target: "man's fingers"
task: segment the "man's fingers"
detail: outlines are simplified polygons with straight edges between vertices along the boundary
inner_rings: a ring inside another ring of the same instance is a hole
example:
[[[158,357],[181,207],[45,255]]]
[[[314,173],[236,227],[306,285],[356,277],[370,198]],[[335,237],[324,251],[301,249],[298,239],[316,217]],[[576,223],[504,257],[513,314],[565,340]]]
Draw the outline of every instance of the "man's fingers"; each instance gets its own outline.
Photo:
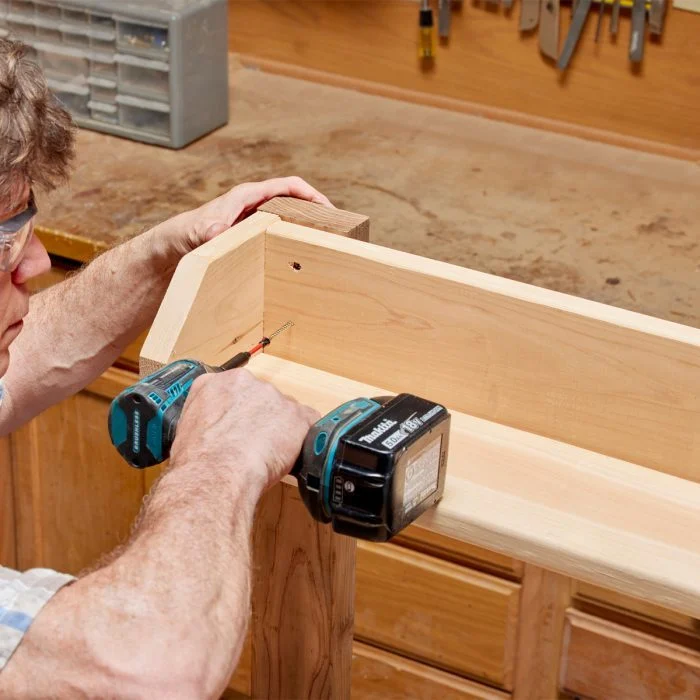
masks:
[[[296,176],[281,178],[276,178],[244,186],[242,204],[244,209],[256,208],[265,202],[277,196],[290,196],[302,199],[326,206],[333,207],[329,199],[302,179]]]

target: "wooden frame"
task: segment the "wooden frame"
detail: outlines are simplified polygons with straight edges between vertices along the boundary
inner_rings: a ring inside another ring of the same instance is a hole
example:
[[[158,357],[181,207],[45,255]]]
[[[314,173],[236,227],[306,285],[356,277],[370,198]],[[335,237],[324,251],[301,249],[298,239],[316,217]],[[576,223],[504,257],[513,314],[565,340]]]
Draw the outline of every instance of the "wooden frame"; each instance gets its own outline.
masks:
[[[692,534],[700,530],[700,333],[687,327],[341,237],[295,223],[299,214],[275,203],[186,257],[178,268],[142,352],[142,372],[184,355],[218,363],[291,317],[296,325],[250,365],[254,373],[323,412],[352,397],[408,390],[445,403],[454,414],[447,483],[443,502],[420,519],[419,526],[525,560],[527,564],[639,597],[694,616],[700,616],[700,544]],[[352,604],[353,544],[311,521],[295,498],[293,479],[268,496],[259,513],[255,539],[257,575],[253,604],[253,693],[255,697],[348,697]],[[321,601],[314,618],[300,612],[309,600]],[[543,589],[557,587],[539,572]],[[303,567],[295,564],[293,552],[303,552]]]

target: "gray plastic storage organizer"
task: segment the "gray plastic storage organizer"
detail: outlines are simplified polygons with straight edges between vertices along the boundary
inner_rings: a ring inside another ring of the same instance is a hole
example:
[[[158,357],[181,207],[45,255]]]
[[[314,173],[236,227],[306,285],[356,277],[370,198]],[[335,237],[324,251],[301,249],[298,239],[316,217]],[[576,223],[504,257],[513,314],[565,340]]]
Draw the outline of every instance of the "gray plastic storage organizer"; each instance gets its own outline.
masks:
[[[0,34],[21,39],[32,47],[37,61],[43,68],[51,88],[81,126],[178,149],[228,121],[227,6],[227,0],[111,0],[0,0]]]

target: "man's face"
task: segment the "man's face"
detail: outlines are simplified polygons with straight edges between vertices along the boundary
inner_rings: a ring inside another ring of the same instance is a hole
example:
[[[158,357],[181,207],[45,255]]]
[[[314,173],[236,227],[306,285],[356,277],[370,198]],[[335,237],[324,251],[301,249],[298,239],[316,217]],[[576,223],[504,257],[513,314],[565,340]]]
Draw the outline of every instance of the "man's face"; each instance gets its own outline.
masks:
[[[21,332],[23,325],[22,319],[27,315],[29,308],[29,294],[25,284],[32,278],[44,273],[50,269],[50,262],[46,250],[31,230],[31,237],[21,257],[10,271],[0,271],[0,378],[6,373],[10,360],[9,347]],[[17,195],[12,202],[0,203],[0,223],[4,222],[27,209],[30,196],[29,185],[17,187]]]

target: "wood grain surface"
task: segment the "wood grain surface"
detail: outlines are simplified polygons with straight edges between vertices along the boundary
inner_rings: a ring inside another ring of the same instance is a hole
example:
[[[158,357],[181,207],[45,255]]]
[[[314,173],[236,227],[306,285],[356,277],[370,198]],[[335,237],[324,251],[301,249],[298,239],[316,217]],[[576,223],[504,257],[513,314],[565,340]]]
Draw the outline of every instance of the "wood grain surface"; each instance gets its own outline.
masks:
[[[484,549],[438,533],[431,532],[411,524],[392,539],[393,543],[432,555],[442,559],[511,579],[517,580],[522,576],[523,568],[522,562],[495,552],[489,551]]]
[[[262,317],[264,293],[264,232],[269,225],[280,220],[276,215],[257,212],[251,216],[183,258],[178,266],[141,351],[141,372],[142,376],[173,360],[190,357],[213,364],[221,364],[240,351],[248,349],[262,338]]]
[[[640,620],[645,628],[656,627],[656,634],[660,633],[658,628],[663,628],[662,632],[681,632],[687,644],[692,637],[691,643],[700,650],[700,617],[694,617],[682,614],[648,601],[626,595],[584,582],[573,582],[573,592],[578,606],[584,609],[594,606],[599,610],[604,610],[606,615],[610,616],[610,611]]]
[[[307,226],[327,232],[336,234],[363,241],[369,241],[369,217],[335,208],[335,209],[291,197],[276,197],[260,206],[257,211],[270,213],[279,216],[282,221]]]
[[[696,67],[700,59],[700,49],[696,40],[700,27],[700,17],[669,9],[662,41],[646,41],[644,64],[637,70],[627,61],[629,13],[623,9],[619,41],[610,41],[605,21],[602,41],[594,43],[595,22],[588,21],[569,71],[563,76],[539,53],[537,33],[518,33],[519,4],[511,13],[483,2],[463,2],[459,11],[453,13],[449,43],[440,46],[431,70],[422,69],[416,57],[418,10],[415,1],[361,2],[350,0],[290,0],[284,3],[273,0],[230,0],[230,49],[242,54],[318,70],[424,94],[471,102],[475,110],[496,108],[675,145],[698,152],[700,146],[699,100]],[[562,37],[567,31],[571,15],[567,8],[562,11]]]
[[[353,647],[353,655],[352,700],[507,700],[511,695],[492,688],[455,676],[362,643],[356,642]]]
[[[557,697],[558,691],[560,650],[564,633],[565,614],[570,602],[572,581],[568,578],[526,563],[521,589],[520,608],[513,700],[540,700]]]
[[[267,229],[265,259],[265,329],[273,329],[292,317],[296,325],[268,350],[271,354],[397,392],[410,390],[461,411],[689,479],[700,481],[700,331],[690,328],[373,245],[340,238],[281,221]]]
[[[40,199],[40,234],[54,253],[83,260],[180,212],[202,205],[238,183],[289,174],[299,174],[326,194],[338,207],[370,216],[375,243],[700,327],[700,284],[696,262],[700,233],[696,202],[700,173],[698,165],[480,118],[240,68],[231,62],[231,123],[178,152],[80,130],[76,166],[70,185]]]
[[[252,697],[257,698],[307,698],[311,700],[342,700],[350,697],[355,579],[355,539],[338,535],[329,526],[313,521],[300,498],[296,485],[279,484],[265,494],[258,507],[253,537],[254,551],[254,574],[252,592]]]
[[[512,690],[520,586],[424,555],[390,545],[379,545],[364,542],[359,544],[357,559],[357,596],[355,604],[355,628],[357,637],[441,668]]]
[[[10,437],[0,438],[0,566],[5,566],[11,568],[16,568],[16,555],[13,472]]]
[[[540,567],[654,602],[693,616],[700,616],[700,545],[688,533],[700,528],[700,485],[668,475],[453,411],[446,485],[443,500],[416,522],[423,527],[528,561]],[[324,414],[351,396],[382,396],[385,390],[266,355],[251,363],[251,371]]]
[[[561,689],[580,697],[621,700],[653,700],[669,698],[676,700],[696,700],[700,691],[700,653],[664,641],[570,609],[567,616],[561,671]]]
[[[18,566],[22,569],[43,566],[74,574],[91,565],[126,539],[140,507],[144,492],[143,473],[128,467],[112,446],[106,428],[109,405],[116,394],[133,382],[134,374],[111,369],[85,391],[51,408],[12,435],[15,470],[17,545]]]

